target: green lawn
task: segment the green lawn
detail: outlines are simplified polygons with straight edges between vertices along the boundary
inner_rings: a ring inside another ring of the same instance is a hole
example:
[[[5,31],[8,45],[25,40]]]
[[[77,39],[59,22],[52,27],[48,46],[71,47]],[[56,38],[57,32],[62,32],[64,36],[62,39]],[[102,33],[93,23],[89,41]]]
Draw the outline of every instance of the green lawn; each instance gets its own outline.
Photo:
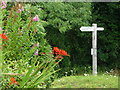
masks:
[[[106,75],[100,75],[96,76],[70,76],[61,78],[56,80],[52,83],[52,87],[50,88],[118,88],[118,76]]]

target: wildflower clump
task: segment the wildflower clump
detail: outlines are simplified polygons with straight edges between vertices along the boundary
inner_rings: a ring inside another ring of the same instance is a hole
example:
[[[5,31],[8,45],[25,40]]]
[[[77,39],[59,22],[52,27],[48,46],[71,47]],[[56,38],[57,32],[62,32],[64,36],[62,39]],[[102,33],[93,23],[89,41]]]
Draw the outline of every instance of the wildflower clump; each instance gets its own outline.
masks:
[[[46,80],[50,81],[50,76],[54,73],[55,73],[54,69],[55,65],[54,61],[51,55],[40,56],[39,52],[45,51],[43,52],[47,53],[51,51],[51,46],[49,45],[44,37],[45,36],[45,32],[43,32],[44,27],[43,26],[40,22],[37,22],[40,20],[39,15],[35,15],[37,14],[33,11],[35,10],[31,10],[31,6],[28,4],[23,5],[23,3],[17,3],[9,10],[8,11],[7,15],[3,15],[5,16],[5,20],[0,18],[0,19],[4,21],[2,22],[3,26],[1,27],[0,25],[0,31],[2,31],[2,33],[0,33],[0,37],[3,41],[1,46],[2,46],[2,50],[3,62],[2,69],[3,73],[7,73],[5,75],[3,74],[3,78],[6,78],[0,83],[2,83],[2,87],[7,88],[12,88],[10,87],[19,88],[40,87],[44,86],[42,84],[43,82],[46,86]],[[19,73],[21,75],[17,75],[16,78],[13,76],[17,74],[15,73]],[[12,75],[8,73],[13,73]],[[39,8],[35,8],[36,10]],[[3,47],[3,44],[4,45],[6,46]],[[4,5],[4,3],[1,4]],[[7,12],[3,13],[6,14],[6,13]],[[10,81],[10,83],[7,82]],[[5,22],[5,26],[4,24]],[[10,76],[10,80],[9,78]]]

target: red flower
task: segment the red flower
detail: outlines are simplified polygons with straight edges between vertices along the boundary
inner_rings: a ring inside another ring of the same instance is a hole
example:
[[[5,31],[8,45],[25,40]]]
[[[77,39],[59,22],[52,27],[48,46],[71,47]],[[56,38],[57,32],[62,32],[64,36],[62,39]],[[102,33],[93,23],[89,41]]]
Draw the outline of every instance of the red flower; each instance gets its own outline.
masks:
[[[57,47],[53,47],[53,50],[57,53],[55,54],[60,54],[60,49]]]
[[[0,37],[3,39],[8,40],[8,37],[4,34],[0,34]]]
[[[10,78],[10,82],[11,80],[10,85],[13,84],[19,85],[19,84],[16,80],[15,78],[11,77]]]
[[[53,47],[53,51],[54,50],[56,55],[60,55],[67,56],[71,56],[64,50],[62,50],[57,47]]]
[[[71,56],[64,50],[60,50],[60,55],[67,56]]]

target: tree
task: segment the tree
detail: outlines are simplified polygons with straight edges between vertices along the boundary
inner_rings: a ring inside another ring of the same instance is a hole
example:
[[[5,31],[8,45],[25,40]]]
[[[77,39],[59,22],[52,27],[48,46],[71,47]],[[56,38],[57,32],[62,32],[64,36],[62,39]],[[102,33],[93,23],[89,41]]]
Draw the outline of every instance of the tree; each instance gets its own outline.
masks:
[[[119,68],[120,63],[118,61],[120,57],[119,56],[119,52],[117,51],[120,51],[120,44],[118,43],[120,39],[119,36],[120,36],[119,29],[119,24],[118,24],[120,19],[119,15],[119,11],[120,7],[119,3],[93,3],[93,7],[94,7],[93,11],[93,15],[94,19],[93,22],[97,22],[99,26],[101,26],[105,28],[105,30],[103,32],[99,33],[98,34],[99,37],[98,38],[99,43],[98,46],[98,54],[99,52],[98,56],[99,62],[98,60],[99,66],[101,66],[103,65],[104,67],[115,68]]]

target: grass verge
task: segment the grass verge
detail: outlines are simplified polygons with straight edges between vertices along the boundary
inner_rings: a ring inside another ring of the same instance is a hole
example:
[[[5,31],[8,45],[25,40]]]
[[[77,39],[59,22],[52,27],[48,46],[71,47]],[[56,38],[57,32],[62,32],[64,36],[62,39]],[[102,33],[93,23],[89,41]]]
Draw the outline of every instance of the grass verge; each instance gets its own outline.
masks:
[[[96,76],[69,76],[58,79],[57,79],[52,83],[52,87],[50,88],[118,88],[118,76],[106,75],[100,75]]]

